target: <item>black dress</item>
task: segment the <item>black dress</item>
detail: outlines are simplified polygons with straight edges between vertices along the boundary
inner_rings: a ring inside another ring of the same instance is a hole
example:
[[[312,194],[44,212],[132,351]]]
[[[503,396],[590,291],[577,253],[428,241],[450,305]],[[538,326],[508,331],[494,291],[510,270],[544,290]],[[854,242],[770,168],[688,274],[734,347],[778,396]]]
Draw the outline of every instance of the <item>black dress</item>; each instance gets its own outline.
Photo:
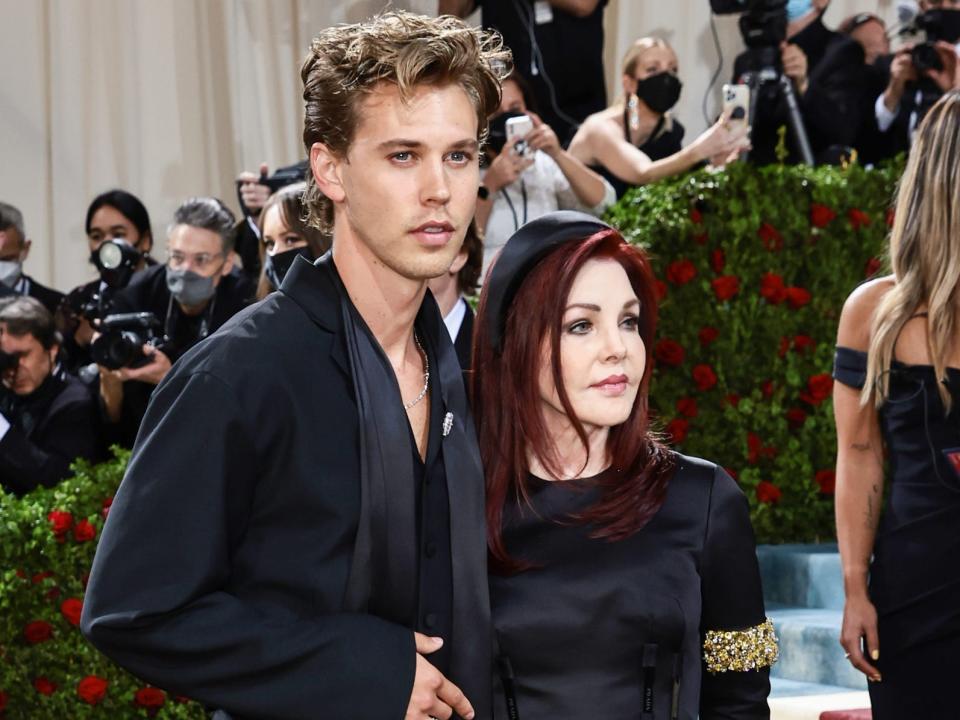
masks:
[[[769,667],[778,653],[772,627],[766,620],[747,501],[733,480],[720,468],[703,460],[677,455],[677,467],[661,509],[642,530],[620,543],[589,538],[591,527],[569,522],[566,518],[595,502],[598,491],[589,479],[561,482],[531,479],[531,508],[514,505],[504,509],[504,538],[509,552],[537,567],[508,577],[491,576],[492,611],[499,647],[500,676],[495,699],[495,717],[528,720],[644,720],[737,718],[743,720],[768,718]]]
[[[890,369],[889,396],[879,411],[879,421],[888,456],[888,494],[876,537],[869,579],[869,595],[877,610],[880,658],[877,663],[883,682],[869,684],[874,720],[890,718],[956,718],[957,704],[952,670],[960,649],[960,464],[956,470],[949,458],[960,452],[960,369],[948,368],[946,382],[954,402],[950,414],[946,414],[932,366],[907,365],[894,361]],[[864,386],[867,356],[862,352],[838,346],[833,376],[841,383],[860,390]]]

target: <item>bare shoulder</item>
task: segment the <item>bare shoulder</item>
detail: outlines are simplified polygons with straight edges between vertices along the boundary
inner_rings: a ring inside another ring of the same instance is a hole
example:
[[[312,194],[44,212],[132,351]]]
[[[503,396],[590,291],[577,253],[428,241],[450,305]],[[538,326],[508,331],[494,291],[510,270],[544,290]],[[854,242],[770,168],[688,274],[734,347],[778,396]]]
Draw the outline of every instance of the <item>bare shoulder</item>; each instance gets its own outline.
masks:
[[[871,328],[873,315],[882,299],[896,283],[893,276],[889,275],[866,282],[857,287],[845,301],[842,311],[839,324],[837,344],[859,350],[866,350],[869,345]]]

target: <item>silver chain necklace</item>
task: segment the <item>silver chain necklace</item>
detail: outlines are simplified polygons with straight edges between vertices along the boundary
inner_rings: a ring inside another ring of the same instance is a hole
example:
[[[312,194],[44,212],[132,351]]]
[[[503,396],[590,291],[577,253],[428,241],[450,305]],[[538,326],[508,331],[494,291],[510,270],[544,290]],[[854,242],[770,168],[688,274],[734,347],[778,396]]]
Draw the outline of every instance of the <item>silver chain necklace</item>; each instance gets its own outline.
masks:
[[[429,369],[429,359],[422,346],[415,331],[414,334],[414,342],[423,360],[424,366],[424,384],[422,389],[417,397],[408,403],[403,404],[404,409],[408,410],[420,402],[426,395],[428,391],[430,374]]]

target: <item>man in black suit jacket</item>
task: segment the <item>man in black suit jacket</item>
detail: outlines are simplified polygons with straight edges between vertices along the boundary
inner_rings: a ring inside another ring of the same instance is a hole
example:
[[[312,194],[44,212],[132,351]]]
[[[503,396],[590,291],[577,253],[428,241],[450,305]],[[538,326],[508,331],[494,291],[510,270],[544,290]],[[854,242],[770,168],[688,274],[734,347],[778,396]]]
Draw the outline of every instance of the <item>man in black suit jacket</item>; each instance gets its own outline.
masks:
[[[23,264],[27,260],[32,242],[25,234],[23,216],[19,209],[9,204],[0,202],[0,283],[4,290],[0,295],[12,294],[6,290],[16,294],[30,296],[39,300],[51,314],[55,313],[64,296],[61,292],[44,286],[22,272]]]
[[[438,305],[447,330],[454,345],[461,368],[465,371],[470,370],[472,359],[472,341],[474,322],[474,313],[466,297],[476,294],[483,263],[483,243],[476,231],[475,223],[471,223],[466,235],[460,252],[446,273],[429,281],[428,286]]]
[[[78,458],[94,459],[97,438],[94,401],[88,389],[76,379],[65,376],[56,369],[59,340],[52,316],[37,299],[29,297],[13,297],[0,300],[0,357],[4,365],[0,390],[0,484],[6,490],[20,495],[40,486],[51,487],[68,476],[70,463]]]
[[[474,212],[479,179],[478,144],[486,118],[498,105],[499,79],[509,60],[494,40],[452,18],[431,19],[391,10],[362,25],[329,27],[315,39],[302,69],[306,103],[304,140],[312,165],[306,198],[311,222],[333,227],[334,249],[314,264],[298,258],[278,292],[240,314],[183,356],[154,393],[129,467],[101,537],[85,600],[81,628],[93,643],[141,678],[240,718],[365,720],[491,717],[492,671],[482,473],[458,362],[425,282],[450,267]]]

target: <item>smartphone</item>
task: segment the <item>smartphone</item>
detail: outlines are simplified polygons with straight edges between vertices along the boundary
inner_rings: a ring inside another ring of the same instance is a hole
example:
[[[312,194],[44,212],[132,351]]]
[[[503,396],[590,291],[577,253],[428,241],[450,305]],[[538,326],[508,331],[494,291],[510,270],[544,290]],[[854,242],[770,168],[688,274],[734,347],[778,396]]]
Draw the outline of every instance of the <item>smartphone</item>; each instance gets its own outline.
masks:
[[[724,84],[722,87],[723,101],[723,110],[725,115],[729,112],[730,122],[742,122],[745,124],[749,122],[750,100],[750,90],[749,86],[741,84]]]
[[[508,144],[515,138],[520,138],[514,147],[514,152],[524,157],[529,156],[530,150],[522,139],[526,137],[533,129],[533,123],[531,118],[526,115],[522,115],[506,119],[506,139]]]

